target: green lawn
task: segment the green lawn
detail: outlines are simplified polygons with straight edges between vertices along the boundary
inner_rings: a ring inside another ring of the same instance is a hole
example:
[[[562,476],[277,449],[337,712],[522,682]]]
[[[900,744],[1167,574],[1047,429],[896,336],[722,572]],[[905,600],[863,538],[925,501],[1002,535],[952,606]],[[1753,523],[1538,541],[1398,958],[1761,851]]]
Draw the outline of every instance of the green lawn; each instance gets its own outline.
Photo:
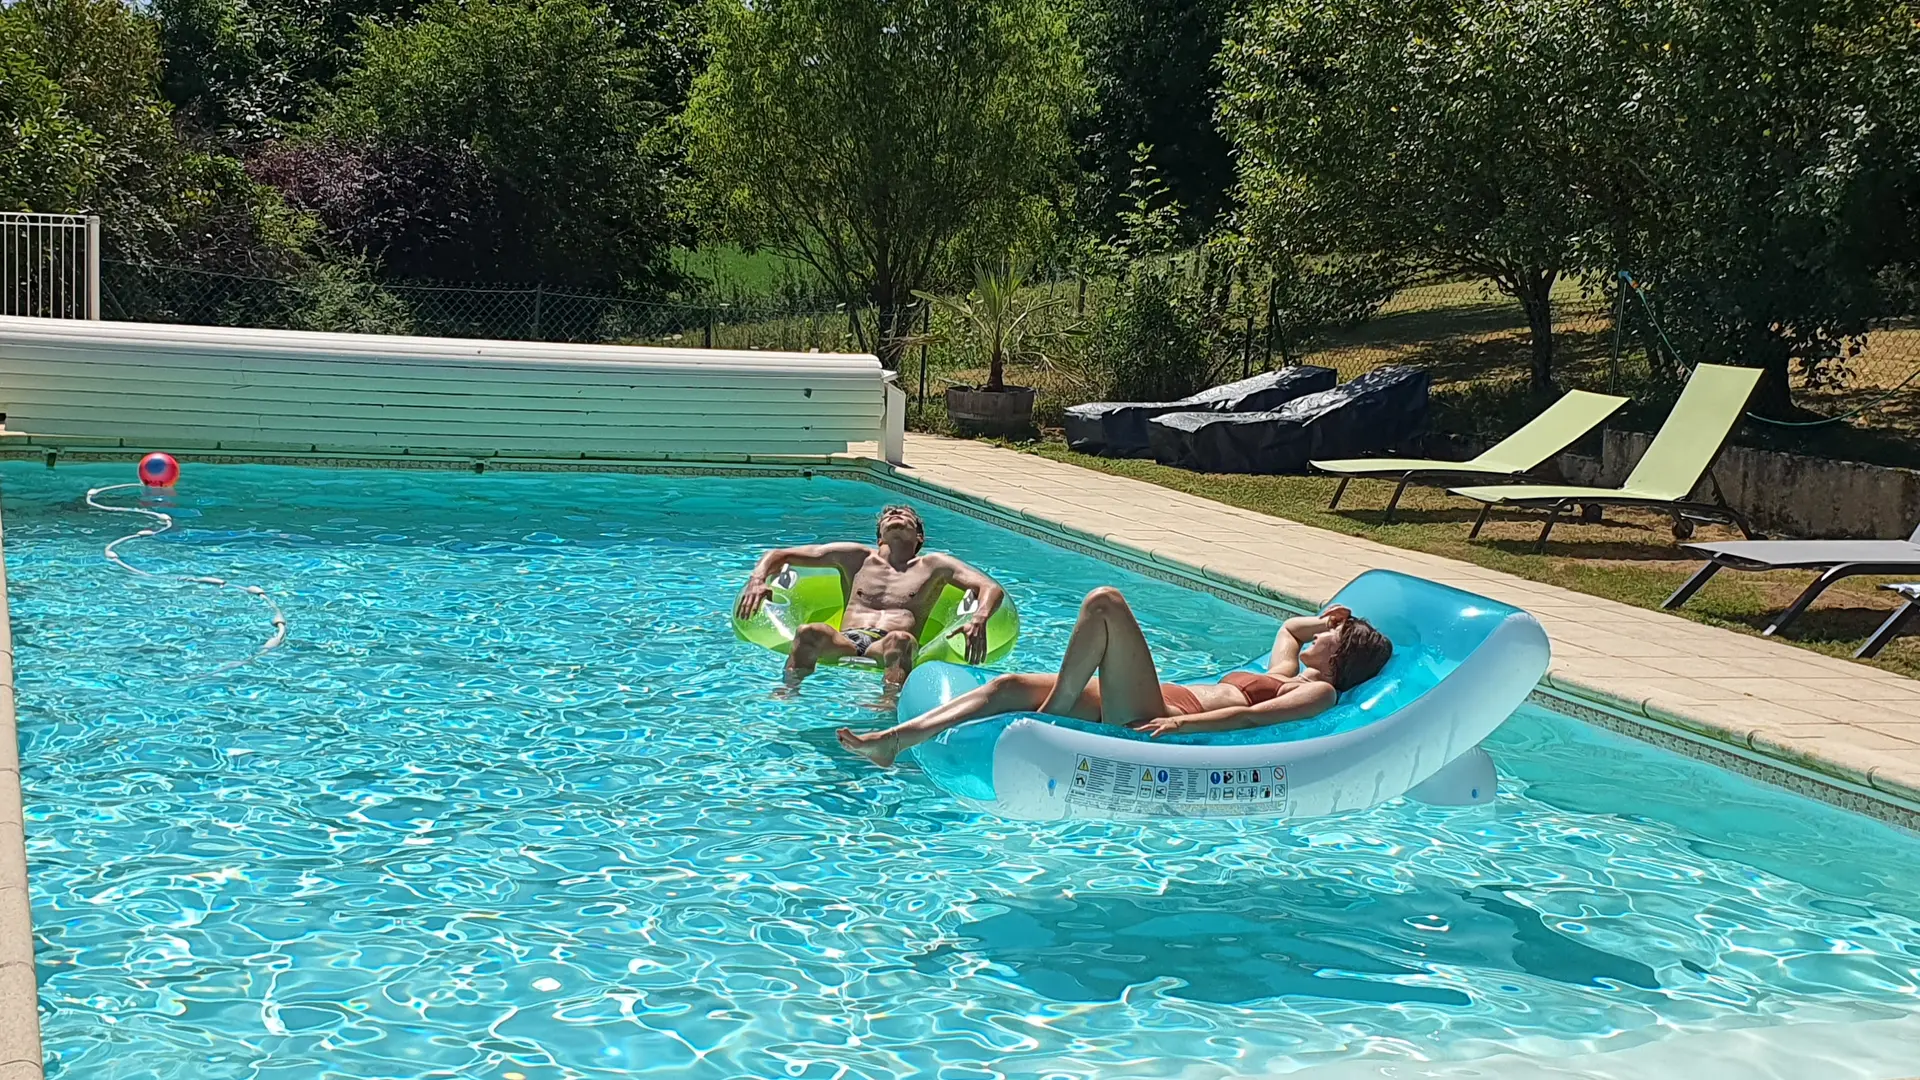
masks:
[[[734,245],[711,245],[694,250],[680,249],[673,252],[672,261],[681,271],[714,283],[725,291],[737,290],[744,293],[771,293],[786,274],[812,274],[812,267],[770,252],[747,252]]]
[[[1541,518],[1519,512],[1496,513],[1478,542],[1465,539],[1478,507],[1435,489],[1410,489],[1394,525],[1379,524],[1391,485],[1378,481],[1354,481],[1338,511],[1327,511],[1336,481],[1328,477],[1211,475],[1195,473],[1138,460],[1115,460],[1073,453],[1058,439],[1002,445],[1082,467],[1131,478],[1337,532],[1364,536],[1393,546],[1435,554],[1653,610],[1700,564],[1680,551],[1671,536],[1669,519],[1654,514],[1609,509],[1603,525],[1564,522],[1557,526],[1544,554],[1530,554]],[[1789,630],[1789,643],[1833,656],[1848,657],[1894,607],[1894,597],[1876,588],[1883,579],[1857,577],[1834,587]],[[1742,574],[1723,572],[1676,614],[1708,624],[1756,634],[1812,578],[1808,573]],[[1873,664],[1910,676],[1920,676],[1920,634],[1895,640]],[[1738,538],[1732,531],[1702,526],[1698,539]]]

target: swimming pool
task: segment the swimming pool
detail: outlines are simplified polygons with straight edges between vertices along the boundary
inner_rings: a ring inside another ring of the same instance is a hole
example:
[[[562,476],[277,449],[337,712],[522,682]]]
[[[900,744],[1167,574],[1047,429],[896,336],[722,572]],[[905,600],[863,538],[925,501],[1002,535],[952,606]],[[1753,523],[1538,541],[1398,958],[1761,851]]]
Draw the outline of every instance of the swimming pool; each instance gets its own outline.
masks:
[[[1292,827],[1219,821],[1031,826],[965,812],[910,769],[881,773],[837,751],[833,728],[877,722],[870,676],[826,670],[792,700],[771,694],[779,658],[734,642],[725,615],[738,582],[764,545],[865,534],[888,492],[849,481],[189,467],[176,533],[122,549],[138,566],[219,573],[271,589],[292,623],[288,644],[239,670],[195,677],[251,653],[268,634],[261,607],[240,594],[135,582],[100,559],[100,545],[134,526],[79,504],[85,488],[125,479],[128,467],[1,465],[16,640],[29,857],[49,1076],[94,1078],[1031,1077],[1359,1076],[1408,1059],[1562,1064],[1599,1051],[1634,1077],[1697,1046],[1715,1050],[1688,1078],[1769,1076],[1801,1045],[1858,1066],[1822,1075],[1907,1076],[1920,965],[1920,838],[1554,715],[1525,709],[1492,740],[1506,790],[1492,810],[1445,811],[1402,804]],[[950,513],[924,507],[931,538],[999,576],[1021,601],[1023,661],[1057,657],[1082,592],[1115,582],[1132,597],[1172,678],[1202,676],[1265,649],[1272,620]]]

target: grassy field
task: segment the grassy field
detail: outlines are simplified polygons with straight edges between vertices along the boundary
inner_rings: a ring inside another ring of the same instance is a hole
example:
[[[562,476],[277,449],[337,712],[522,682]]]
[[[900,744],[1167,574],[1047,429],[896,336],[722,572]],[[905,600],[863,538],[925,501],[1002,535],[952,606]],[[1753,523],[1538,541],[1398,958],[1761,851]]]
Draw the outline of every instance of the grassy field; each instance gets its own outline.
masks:
[[[1433,376],[1434,429],[1451,434],[1498,438],[1544,409],[1554,395],[1537,395],[1529,389],[1530,336],[1518,304],[1481,281],[1422,284],[1402,290],[1362,325],[1325,335],[1296,359],[1335,368],[1345,380],[1387,363],[1424,366]],[[1920,468],[1920,377],[1920,320],[1876,331],[1834,384],[1797,387],[1796,401],[1818,417],[1866,409],[1846,423],[1815,427],[1780,427],[1749,420],[1733,436],[1740,444],[1816,456]],[[811,269],[775,254],[718,246],[675,253],[677,266],[712,285],[714,296],[732,301],[715,319],[712,344],[724,348],[871,352],[877,345],[870,310],[857,333],[825,297],[807,292]],[[1559,387],[1613,390],[1633,398],[1612,424],[1650,432],[1662,423],[1680,386],[1676,377],[1656,372],[1631,333],[1615,361],[1612,312],[1604,296],[1578,280],[1562,280],[1555,288],[1555,374]],[[1057,363],[1011,366],[1008,381],[1040,390],[1035,417],[1041,429],[1058,428],[1066,406],[1106,396],[1100,380],[1082,358],[1098,295],[1080,298],[1075,282],[1036,283],[1030,294],[1064,301],[1045,317],[1051,323],[1080,330],[1078,346],[1055,350]],[[987,377],[978,350],[949,334],[936,333],[928,346],[908,349],[901,380],[914,400],[913,425],[922,431],[949,432],[941,394],[950,385],[980,385]],[[1239,377],[1245,354],[1223,352],[1213,363],[1217,382]],[[705,343],[707,328],[695,326],[648,344]],[[775,310],[811,314],[773,316],[754,309],[761,299]],[[1251,370],[1260,370],[1269,360],[1263,348],[1251,356]]]
[[[1298,358],[1301,362],[1334,367],[1345,380],[1384,364],[1412,364],[1433,373],[1435,429],[1453,434],[1501,437],[1551,401],[1529,390],[1530,336],[1518,304],[1481,282],[1451,282],[1405,288],[1360,326],[1326,335]],[[1846,423],[1813,428],[1783,428],[1749,421],[1734,436],[1740,444],[1810,455],[1920,468],[1920,377],[1902,383],[1920,367],[1920,322],[1876,331],[1861,354],[1848,361],[1838,384],[1797,388],[1796,401],[1817,416],[1832,416],[1866,406],[1868,411]],[[1604,298],[1577,281],[1562,281],[1555,289],[1555,373],[1560,388],[1613,389],[1634,399],[1613,422],[1633,430],[1656,430],[1679,390],[1678,379],[1655,372],[1631,335],[1623,343],[1621,358],[1615,363],[1612,313]],[[1066,373],[1015,368],[1008,379],[1040,389],[1038,420],[1042,427],[1056,426],[1065,406],[1100,396],[1098,383]],[[949,384],[978,384],[985,376],[974,357],[950,348],[929,355],[926,430],[941,430],[940,391]],[[1229,357],[1216,368],[1223,380],[1240,374]],[[919,375],[915,353],[904,375],[917,386]]]
[[[1362,536],[1397,547],[1443,556],[1653,610],[1700,564],[1676,547],[1667,517],[1630,510],[1608,509],[1604,524],[1560,523],[1542,555],[1531,554],[1541,517],[1517,511],[1496,512],[1478,541],[1465,539],[1478,506],[1435,489],[1411,489],[1404,498],[1395,525],[1380,525],[1389,483],[1355,480],[1338,511],[1327,511],[1336,481],[1328,477],[1208,475],[1162,466],[1149,461],[1108,459],[1073,453],[1058,438],[1003,445],[1094,470],[1132,478],[1336,532]],[[1834,586],[1789,631],[1789,643],[1833,656],[1848,657],[1896,605],[1893,595],[1877,590],[1879,582],[1896,579],[1854,578]],[[1811,573],[1746,574],[1722,572],[1676,614],[1708,624],[1755,634],[1801,590]],[[1920,676],[1920,635],[1899,638],[1872,663],[1909,676]],[[1739,539],[1731,529],[1702,525],[1696,539]]]
[[[711,245],[694,250],[680,249],[673,252],[672,260],[676,268],[683,272],[727,289],[751,293],[771,293],[785,276],[804,272],[812,275],[812,267],[770,252],[747,252],[734,245]]]

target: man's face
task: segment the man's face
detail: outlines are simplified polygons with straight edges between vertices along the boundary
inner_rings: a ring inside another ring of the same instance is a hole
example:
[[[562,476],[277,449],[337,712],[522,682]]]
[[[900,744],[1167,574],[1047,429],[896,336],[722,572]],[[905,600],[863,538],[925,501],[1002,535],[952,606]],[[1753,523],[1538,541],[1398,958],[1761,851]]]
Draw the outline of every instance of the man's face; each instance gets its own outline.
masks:
[[[879,517],[877,530],[879,539],[890,546],[918,546],[923,539],[919,521],[912,511],[902,507],[889,507]]]

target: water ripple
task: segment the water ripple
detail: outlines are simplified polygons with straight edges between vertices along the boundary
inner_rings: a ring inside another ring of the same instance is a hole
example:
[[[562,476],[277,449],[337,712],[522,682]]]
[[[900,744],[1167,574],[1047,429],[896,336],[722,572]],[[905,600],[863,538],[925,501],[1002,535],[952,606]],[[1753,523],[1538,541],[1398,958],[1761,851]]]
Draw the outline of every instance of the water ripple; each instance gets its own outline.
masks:
[[[116,471],[7,465],[5,486],[42,1005],[50,1076],[65,1078],[578,1078],[1213,1077],[1351,1060],[1471,1059],[1520,1045],[1549,1058],[1713,1028],[1895,1016],[1914,1009],[1920,976],[1920,840],[1538,711],[1524,711],[1493,740],[1505,787],[1495,808],[1461,813],[1397,804],[1292,828],[1227,821],[1029,826],[965,812],[910,770],[880,774],[840,755],[829,732],[882,719],[869,676],[828,670],[794,700],[771,695],[778,659],[734,643],[724,613],[759,544],[867,534],[882,491],[836,482],[192,468],[154,562],[266,585],[294,626],[286,646],[239,671],[180,681],[249,654],[258,616],[205,591],[128,586],[97,558],[101,532],[75,498]],[[938,511],[925,510],[932,535],[1000,576],[1021,596],[1025,658],[1057,656],[1084,590],[1117,581],[1136,599],[1157,654],[1174,678],[1203,675],[1265,649],[1271,621]]]

